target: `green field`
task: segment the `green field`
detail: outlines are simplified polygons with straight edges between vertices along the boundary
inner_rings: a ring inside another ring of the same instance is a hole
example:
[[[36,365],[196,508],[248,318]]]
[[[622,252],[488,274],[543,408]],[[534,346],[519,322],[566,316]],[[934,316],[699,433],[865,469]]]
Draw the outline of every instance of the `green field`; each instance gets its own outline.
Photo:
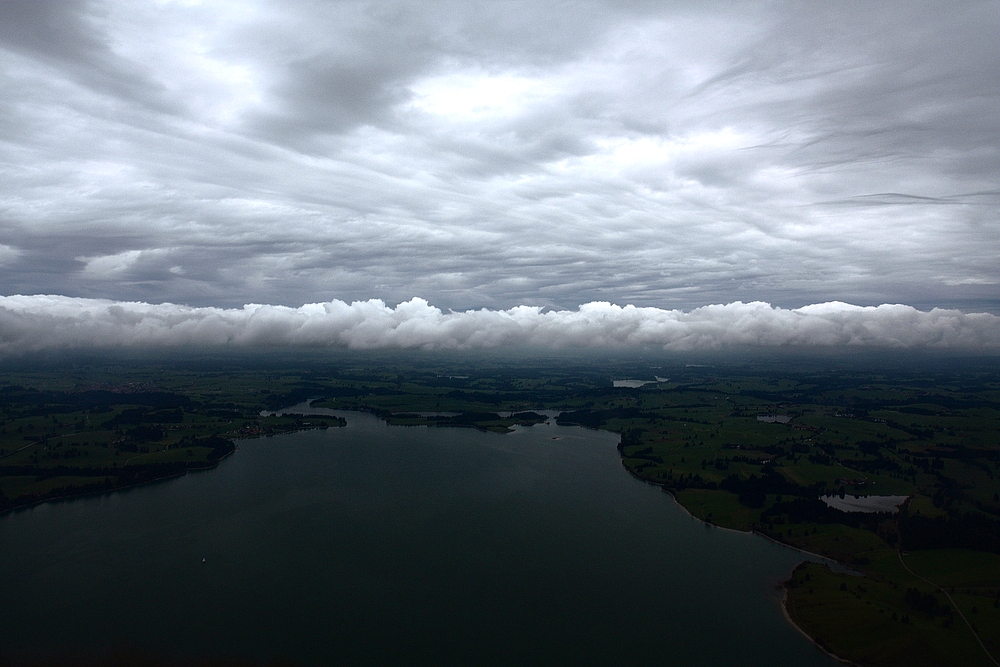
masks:
[[[959,620],[943,611],[925,611],[907,602],[907,590],[918,590],[921,596],[932,594],[940,606],[946,603],[944,597],[919,580],[907,577],[902,571],[892,578],[863,577],[832,573],[828,567],[812,563],[806,563],[798,567],[787,584],[786,608],[790,617],[805,632],[818,639],[821,646],[841,657],[864,665],[910,665],[931,667],[941,665],[989,666],[993,664],[978,645],[969,629]],[[990,607],[989,613],[982,613],[983,626],[995,627],[1000,621],[1000,611]]]

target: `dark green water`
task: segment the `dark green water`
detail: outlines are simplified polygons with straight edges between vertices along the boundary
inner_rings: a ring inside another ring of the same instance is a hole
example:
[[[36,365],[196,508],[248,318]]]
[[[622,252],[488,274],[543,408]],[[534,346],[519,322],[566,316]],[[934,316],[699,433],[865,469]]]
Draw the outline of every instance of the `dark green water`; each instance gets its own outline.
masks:
[[[705,526],[687,516],[667,495],[634,479],[621,467],[612,434],[544,424],[503,436],[470,430],[390,427],[368,415],[347,412],[349,427],[240,442],[240,450],[214,470],[109,495],[48,504],[0,517],[0,653],[96,654],[126,647],[147,655],[181,660],[219,656],[292,660],[301,664],[692,665],[836,665],[783,620],[775,587],[803,557],[761,538]]]

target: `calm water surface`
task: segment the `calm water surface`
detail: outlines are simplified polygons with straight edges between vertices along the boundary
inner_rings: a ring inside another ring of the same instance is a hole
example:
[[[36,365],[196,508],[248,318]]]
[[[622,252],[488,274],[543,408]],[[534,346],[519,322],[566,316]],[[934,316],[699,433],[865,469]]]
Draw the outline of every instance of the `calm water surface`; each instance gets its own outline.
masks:
[[[775,586],[803,556],[757,537],[708,527],[686,515],[666,494],[631,477],[621,466],[613,434],[545,424],[502,435],[453,428],[391,427],[366,414],[344,413],[348,427],[247,441],[217,469],[114,494],[48,504],[0,517],[0,651],[93,654],[124,648],[177,660],[218,656],[291,660],[301,664],[704,665],[831,666],[835,664],[784,621]]]

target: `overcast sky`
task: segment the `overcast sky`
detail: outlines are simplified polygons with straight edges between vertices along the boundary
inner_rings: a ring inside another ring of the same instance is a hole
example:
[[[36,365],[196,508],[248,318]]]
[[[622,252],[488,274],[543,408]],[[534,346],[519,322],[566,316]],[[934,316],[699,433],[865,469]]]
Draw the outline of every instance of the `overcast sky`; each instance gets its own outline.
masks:
[[[571,310],[592,301],[687,310],[710,304],[762,301],[788,309],[837,300],[865,306],[892,303],[1000,313],[1000,3],[962,3],[428,2],[58,2],[3,0],[0,17],[0,294],[42,294],[220,307],[380,299],[392,306],[418,296],[441,309],[508,309],[521,304]]]

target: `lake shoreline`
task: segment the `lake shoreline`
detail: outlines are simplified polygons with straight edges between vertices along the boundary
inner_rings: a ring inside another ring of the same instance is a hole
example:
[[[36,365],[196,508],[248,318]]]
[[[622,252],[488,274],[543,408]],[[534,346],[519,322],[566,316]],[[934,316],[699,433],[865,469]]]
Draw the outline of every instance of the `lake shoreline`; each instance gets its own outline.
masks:
[[[624,461],[625,456],[620,443],[617,448],[621,458],[622,467],[626,469],[633,478],[650,485],[659,487],[663,493],[669,495],[676,505],[684,511],[689,517],[714,528],[740,533],[759,536],[781,546],[815,558],[823,562],[828,568],[830,563],[835,563],[841,567],[847,572],[865,576],[855,573],[844,564],[832,558],[818,554],[784,542],[762,532],[753,529],[746,531],[719,525],[711,521],[699,518],[677,498],[676,494],[663,483],[641,477],[628,468]],[[818,649],[830,657],[844,664],[860,667],[860,665],[832,652],[823,645],[818,637],[813,637],[799,626],[792,618],[787,606],[788,602],[787,584],[791,581],[795,567],[791,575],[779,584],[783,591],[781,600],[779,604],[783,617],[797,632],[807,639]]]
[[[316,430],[316,426],[305,426],[296,429],[274,433],[262,433],[248,437],[223,437],[234,445],[222,454],[219,458],[211,460],[205,465],[190,465],[172,473],[117,486],[106,487],[102,483],[101,488],[92,488],[82,487],[85,491],[73,492],[73,489],[81,487],[69,487],[67,493],[38,499],[23,503],[0,507],[0,518],[8,513],[30,508],[46,503],[90,496],[96,496],[134,489],[144,485],[184,476],[190,472],[200,472],[214,469],[218,467],[220,462],[236,452],[239,447],[236,443],[242,440],[254,440],[292,433]],[[119,474],[128,468],[124,467],[117,470]],[[142,464],[133,467],[142,471]]]
[[[781,602],[782,613],[787,622],[799,633],[813,643],[816,648],[837,661],[855,667],[862,667],[859,663],[855,663],[832,652],[821,643],[818,639],[813,637],[799,626],[791,616],[787,606],[788,602],[788,592],[787,588],[783,586],[783,592]]]
[[[238,448],[235,444],[236,440],[265,438],[269,435],[260,435],[253,438],[234,439],[234,447],[220,458],[208,465],[187,468],[179,472],[140,481],[136,483],[109,488],[105,488],[39,499],[29,503],[7,507],[0,511],[0,518],[8,513],[29,509],[45,503],[61,501],[92,496],[98,496],[132,489],[156,482],[160,482],[185,476],[190,472],[208,471],[218,467],[220,462],[234,453]],[[659,487],[662,492],[670,496],[677,507],[690,517],[708,526],[737,533],[758,535],[774,543],[826,562],[833,562],[846,568],[845,565],[834,559],[817,554],[786,543],[753,529],[747,531],[720,525],[709,520],[701,519],[691,512],[664,483],[644,478],[636,474],[625,465],[620,441],[617,447],[622,465],[629,473],[632,478],[649,485]],[[829,656],[845,664],[856,664],[832,653],[822,646],[817,638],[811,636],[793,621],[787,608],[787,590],[785,590],[780,603],[782,615],[793,628]],[[336,410],[346,412],[359,412],[371,415],[390,426],[402,426],[390,423],[392,412],[373,409],[367,410],[341,410],[337,408],[322,407],[317,410]],[[295,408],[302,407],[306,410],[312,409],[311,400],[305,405],[297,404],[275,412],[291,414]],[[304,428],[290,432],[299,432],[314,429]],[[447,424],[443,426],[463,427],[461,425]],[[602,430],[580,426],[589,430]],[[779,584],[784,587],[788,579]]]
[[[220,462],[236,452],[238,448],[234,443],[234,448],[209,465],[197,466],[190,467],[175,473],[143,480],[135,483],[107,488],[84,491],[76,493],[67,493],[39,499],[26,503],[0,509],[0,518],[7,513],[30,509],[46,503],[64,501],[87,497],[105,495],[137,488],[154,483],[182,477],[188,474],[212,470],[218,467]]]
[[[751,547],[745,540],[730,534],[724,537],[722,533],[716,533],[715,537],[699,535],[715,531],[704,531],[667,505],[660,495],[650,493],[651,489],[635,484],[632,476],[623,476],[617,471],[617,457],[609,448],[618,442],[613,433],[592,433],[591,435],[576,430],[576,435],[561,427],[534,429],[534,434],[505,441],[512,444],[508,447],[489,434],[470,436],[404,432],[393,428],[387,433],[384,421],[370,415],[364,419],[359,415],[352,420],[350,415],[345,415],[356,428],[356,433],[337,433],[340,437],[329,441],[320,435],[305,435],[305,439],[291,439],[294,434],[289,434],[289,440],[265,441],[254,437],[255,443],[241,443],[241,456],[235,462],[218,470],[212,477],[202,477],[190,482],[160,485],[159,488],[109,503],[104,498],[99,503],[80,503],[80,508],[69,511],[67,505],[57,511],[36,513],[30,519],[23,514],[21,520],[8,522],[8,528],[18,530],[8,533],[13,538],[17,531],[39,531],[35,526],[57,525],[86,517],[108,524],[106,514],[112,517],[109,526],[122,526],[117,517],[129,517],[135,525],[145,525],[149,517],[160,516],[155,508],[170,508],[170,511],[194,512],[189,515],[170,516],[177,519],[177,525],[167,530],[169,524],[150,533],[158,544],[178,542],[184,548],[169,557],[169,567],[189,578],[194,576],[200,579],[218,574],[213,568],[232,566],[239,570],[244,563],[252,563],[246,568],[255,571],[261,564],[256,557],[261,556],[271,559],[284,556],[283,552],[272,552],[270,549],[262,549],[248,560],[240,546],[239,557],[233,560],[227,549],[221,550],[212,544],[217,538],[227,543],[232,541],[227,536],[230,530],[244,531],[247,527],[254,527],[255,521],[226,522],[227,530],[209,530],[203,527],[226,518],[227,512],[234,512],[234,516],[246,517],[246,507],[243,501],[252,497],[260,508],[275,508],[271,498],[257,497],[256,492],[245,496],[250,487],[245,485],[256,478],[262,492],[285,499],[288,493],[284,490],[275,491],[276,484],[287,483],[289,488],[316,488],[310,483],[303,486],[294,480],[300,479],[298,474],[288,475],[289,470],[307,472],[318,480],[340,479],[337,483],[353,489],[367,476],[371,480],[383,478],[381,474],[370,472],[368,461],[373,457],[381,461],[387,452],[397,451],[392,448],[383,450],[384,444],[396,442],[393,446],[403,454],[405,463],[398,464],[409,471],[413,462],[430,461],[431,464],[422,468],[426,479],[435,479],[432,486],[441,501],[454,505],[456,494],[441,486],[440,473],[443,471],[438,463],[451,462],[455,456],[470,457],[475,471],[492,470],[496,480],[504,485],[502,488],[511,491],[524,489],[527,485],[534,489],[536,466],[543,465],[551,473],[562,471],[569,465],[575,469],[577,457],[573,454],[579,452],[582,458],[578,461],[586,476],[578,480],[573,475],[543,474],[539,479],[560,479],[551,489],[561,489],[560,497],[576,498],[576,494],[581,494],[580,500],[595,507],[610,506],[629,512],[629,517],[645,516],[659,519],[654,523],[639,519],[642,522],[633,528],[623,527],[614,515],[602,516],[601,520],[594,522],[594,512],[579,513],[580,503],[568,501],[576,513],[565,522],[555,514],[543,518],[541,535],[553,535],[553,529],[575,531],[574,525],[584,531],[581,535],[591,535],[589,526],[598,526],[598,530],[611,530],[613,535],[625,530],[631,537],[621,534],[624,542],[609,539],[596,540],[594,544],[603,545],[594,548],[600,555],[600,573],[595,575],[596,591],[606,584],[612,600],[617,599],[624,609],[646,610],[641,616],[648,619],[660,619],[667,613],[655,603],[635,603],[645,597],[639,591],[622,591],[615,566],[623,553],[632,553],[624,545],[643,544],[643,551],[636,551],[638,563],[662,562],[663,553],[673,554],[670,559],[680,559],[678,563],[687,563],[678,568],[670,568],[679,572],[698,570],[698,566],[705,564],[711,572],[713,568],[726,568],[726,560],[733,557],[720,555],[725,554],[742,554],[745,548]],[[773,604],[772,580],[784,576],[785,569],[794,563],[794,556],[764,543],[756,543],[749,549],[755,556],[754,565],[747,573],[734,573],[725,591],[745,591],[735,597],[727,598],[728,613],[733,614],[732,618],[747,618],[753,624],[759,623],[761,628],[770,629],[754,633],[754,664],[767,664],[767,637],[780,638],[780,646],[770,647],[782,655],[799,656],[785,664],[826,664],[824,655],[816,654],[816,658],[807,657],[815,652],[795,636],[784,629],[784,622],[770,605]],[[460,474],[464,481],[458,484],[483,501],[481,504],[494,516],[496,497],[509,497],[506,491],[495,497],[490,484],[481,485],[477,475]],[[682,575],[678,600],[704,601],[698,603],[706,612],[713,603],[704,600],[704,588],[690,584],[690,580]],[[136,530],[125,529],[129,537],[124,544],[134,545],[134,555],[144,561],[151,552],[154,558],[161,558],[154,554],[167,553],[162,547],[151,548],[148,542],[135,539]],[[302,532],[299,547],[312,544],[316,531],[311,528],[315,514],[303,507],[292,508],[301,516],[309,529]],[[337,535],[347,535],[349,531],[322,531],[323,539],[330,542],[321,550],[324,554],[338,553],[338,550],[330,547],[342,541],[347,545],[354,537],[336,537]],[[568,568],[565,572],[592,575],[584,562],[574,563],[572,559],[557,558],[551,565]],[[512,555],[515,559],[532,554],[541,548],[545,553],[558,554],[559,552],[547,548],[548,543],[528,540],[523,545],[527,552],[515,551]],[[518,595],[529,595],[528,590],[547,590],[533,585],[549,581],[551,576],[549,566],[532,570],[529,576],[540,578]],[[670,591],[675,584],[667,583],[678,575],[661,574],[639,588],[649,585],[654,586],[648,590]],[[685,535],[696,537],[695,543],[702,545],[701,550],[688,554],[687,548],[664,548],[665,545],[688,544]],[[600,639],[600,632],[590,634],[592,642],[602,647],[615,647],[624,640],[617,639],[613,641]],[[516,598],[506,599],[502,594],[494,597],[502,608],[505,604],[513,609],[525,602]],[[536,512],[522,506],[513,516],[520,516],[533,522],[539,521]],[[137,574],[148,569],[133,558],[126,558],[127,568],[135,567],[136,573],[144,582],[146,576]],[[735,638],[728,642],[722,655],[739,655],[740,645],[735,644]],[[548,600],[572,614],[578,613],[574,606],[562,603],[565,597]],[[555,449],[548,452],[549,435],[569,435],[562,443],[553,443]],[[230,651],[225,641],[214,645],[214,639],[202,638],[203,647],[220,646],[222,651]],[[265,519],[257,524],[264,532],[270,531],[271,509],[268,509]],[[658,537],[656,527],[664,525],[664,519],[673,527],[669,533]],[[408,540],[406,531],[395,532],[396,522],[389,525],[395,536],[393,540]],[[75,536],[61,529],[56,532],[63,539],[78,544]],[[488,446],[461,447],[459,451],[447,443],[480,443]],[[331,516],[337,515],[337,502],[328,502],[324,506]],[[294,465],[282,474],[275,476],[277,462],[284,471],[284,462],[293,462]],[[466,528],[474,527],[473,534],[480,534],[480,519],[471,520]],[[535,498],[555,501],[559,505],[567,504],[567,501],[556,501],[544,491]],[[450,511],[439,527],[451,526],[455,520]],[[108,558],[116,564],[121,558],[119,545]],[[572,578],[565,581],[572,586],[565,591],[574,594],[579,592]],[[587,492],[590,482],[596,482],[601,493]],[[349,447],[330,447],[327,443],[338,442],[343,444],[359,442]],[[86,524],[77,521],[73,528],[87,532],[86,535],[94,534],[81,526]],[[636,651],[635,656],[651,655],[649,647]],[[296,548],[289,551],[295,555],[309,552],[308,548]],[[508,470],[507,459],[519,461],[518,467]],[[222,503],[199,501],[198,498],[222,498]],[[480,620],[484,627],[492,627],[492,622],[485,615]],[[343,495],[340,492],[327,496],[328,501],[334,501]],[[30,556],[22,558],[34,567],[38,560]],[[639,502],[633,510],[626,509],[633,506],[627,500],[637,498]],[[606,616],[609,612],[601,605],[593,608]],[[515,524],[507,525],[501,521],[501,530],[511,530]],[[186,526],[199,526],[189,537]],[[414,443],[428,443],[434,447],[413,447]],[[359,620],[366,624],[364,627],[377,627],[379,624],[369,625],[363,615]],[[361,443],[372,442],[377,447],[371,450]],[[208,565],[198,565],[204,556],[208,556]],[[257,540],[240,540],[246,544],[260,544]],[[737,601],[753,599],[753,603],[748,606]],[[107,605],[114,611],[121,607],[117,603]],[[605,601],[605,596],[595,594],[591,597]],[[728,659],[710,664],[731,664]],[[345,514],[345,518],[353,526],[353,517]],[[322,646],[326,640],[317,639],[314,644]],[[711,577],[707,584],[720,581],[717,577]],[[321,458],[315,461],[312,452],[320,453]],[[615,619],[627,617],[629,614],[615,614]],[[518,528],[513,534],[524,535],[524,530]],[[530,638],[537,631],[524,630]],[[528,478],[514,472],[530,472]],[[181,538],[176,528],[185,527]],[[325,519],[316,525],[330,526]],[[350,471],[366,473],[360,478]],[[753,575],[756,572],[766,575],[761,579]],[[392,491],[396,503],[399,491]],[[351,608],[349,600],[345,600],[346,610]],[[532,564],[537,560],[530,557],[526,562]],[[318,656],[327,649],[316,649]],[[312,559],[307,559],[307,565],[313,567]],[[145,585],[139,588],[140,600]],[[603,492],[610,491],[612,496],[603,496]],[[239,493],[235,495],[229,491],[239,489]],[[491,568],[504,573],[504,568]],[[423,605],[425,600],[412,600]],[[523,609],[536,609],[536,604]],[[684,635],[681,633],[674,640],[680,640]],[[154,637],[159,631],[150,629]],[[235,637],[239,635],[239,630],[231,633]],[[384,460],[396,460],[395,455]],[[423,488],[422,482],[413,488]],[[199,518],[193,523],[186,519]],[[724,542],[728,547],[718,548]],[[488,467],[482,467],[482,463],[489,463]],[[383,482],[376,483],[383,489]],[[522,433],[533,430],[525,428]],[[338,464],[347,463],[347,468]],[[335,581],[344,581],[340,576]],[[426,458],[428,452],[434,456]],[[471,595],[460,594],[471,599]],[[26,646],[33,645],[33,639]],[[558,646],[562,640],[553,643]],[[621,632],[614,633],[620,638]],[[15,644],[9,645],[13,651]],[[694,553],[700,554],[692,559]],[[321,570],[328,565],[319,566]],[[81,584],[86,589],[87,583]],[[481,606],[477,601],[476,608]]]

